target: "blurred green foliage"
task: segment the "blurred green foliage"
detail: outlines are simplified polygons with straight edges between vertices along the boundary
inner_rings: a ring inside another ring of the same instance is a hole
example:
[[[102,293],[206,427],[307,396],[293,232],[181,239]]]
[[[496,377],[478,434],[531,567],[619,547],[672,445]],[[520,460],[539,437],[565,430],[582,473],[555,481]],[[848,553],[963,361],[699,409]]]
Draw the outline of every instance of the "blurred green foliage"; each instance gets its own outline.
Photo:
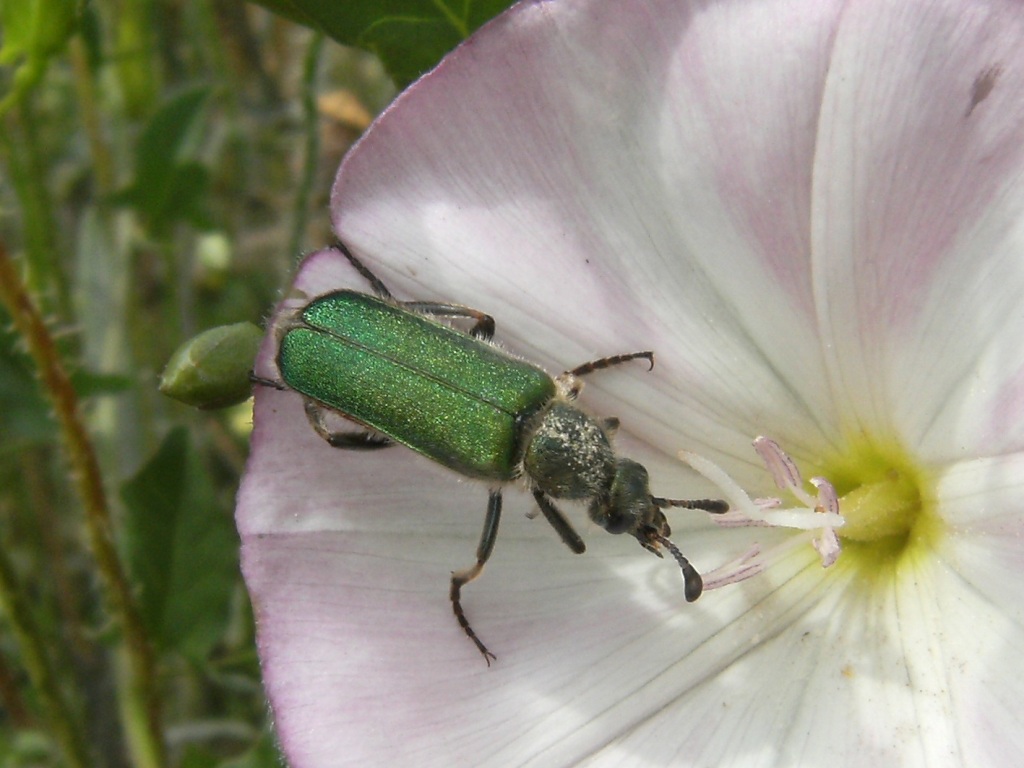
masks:
[[[74,28],[76,9],[75,0],[0,0],[0,28],[4,32],[0,49],[0,65],[13,67],[9,90],[0,101],[0,114],[4,113],[25,94],[35,87],[43,76],[50,59],[62,50]]]
[[[115,541],[156,656],[166,754],[144,762],[131,746],[133,713],[125,711],[119,625],[104,601],[53,408],[24,345],[0,307],[0,553],[31,608],[41,651],[58,674],[60,692],[97,768],[137,765],[255,768],[280,764],[260,683],[252,616],[238,569],[238,543],[230,514],[246,454],[250,417],[247,404],[201,413],[158,394],[158,376],[174,350],[201,330],[229,324],[262,322],[285,284],[300,253],[329,242],[328,194],[334,171],[345,151],[400,87],[412,81],[508,1],[480,0],[451,5],[424,0],[266,0],[279,15],[233,0],[0,0],[0,244],[16,263],[33,300],[43,314],[73,384],[107,491]],[[0,767],[76,765],[57,733],[46,699],[29,682],[24,641],[14,629],[15,616],[0,609]],[[230,361],[207,342],[187,364],[214,359],[236,381],[255,345],[251,325]],[[322,41],[317,34],[367,51]]]
[[[207,88],[200,86],[175,95],[157,109],[139,136],[135,148],[134,175],[129,185],[111,199],[116,204],[132,208],[137,214],[144,229],[159,241],[168,238],[175,223],[186,222],[199,229],[211,229],[214,225],[206,208],[205,199],[209,184],[209,174],[203,162],[185,157],[190,144],[198,144],[198,133],[201,110],[209,92]]]
[[[398,87],[404,87],[438,63],[443,56],[476,29],[510,5],[509,0],[379,0],[375,2],[339,2],[335,0],[256,0],[262,5],[301,24],[320,31],[340,43],[359,47],[377,54]]]
[[[134,476],[123,484],[120,492],[125,505],[124,536],[126,560],[137,582],[143,619],[158,649],[175,651],[200,664],[216,646],[226,629],[231,599],[232,578],[238,569],[234,534],[229,515],[216,496],[210,476],[203,467],[184,426],[170,431],[155,456]]]

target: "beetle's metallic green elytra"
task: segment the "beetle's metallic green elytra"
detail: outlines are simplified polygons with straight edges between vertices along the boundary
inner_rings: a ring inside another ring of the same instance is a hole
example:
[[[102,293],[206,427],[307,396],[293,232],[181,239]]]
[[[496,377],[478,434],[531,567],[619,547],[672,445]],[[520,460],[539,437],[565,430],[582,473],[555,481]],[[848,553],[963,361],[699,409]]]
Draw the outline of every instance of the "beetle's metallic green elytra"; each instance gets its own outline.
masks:
[[[587,501],[590,519],[612,534],[629,533],[647,550],[661,557],[664,546],[683,569],[686,600],[697,600],[702,590],[702,578],[668,537],[671,532],[662,508],[685,507],[720,513],[729,508],[723,500],[670,500],[651,495],[647,470],[637,462],[616,456],[610,442],[619,420],[594,418],[574,404],[585,375],[640,358],[653,365],[653,353],[646,351],[603,358],[569,370],[556,377],[489,344],[495,323],[489,315],[458,304],[400,301],[340,242],[337,249],[370,284],[376,296],[345,289],[315,298],[279,324],[277,364],[283,383],[253,376],[255,382],[300,393],[304,397],[306,414],[313,428],[335,448],[379,449],[399,442],[461,475],[489,481],[492,486],[474,566],[451,574],[450,597],[457,622],[489,663],[494,657],[472,629],[461,606],[461,588],[480,575],[495,545],[502,506],[502,485],[518,478],[525,479],[541,512],[573,553],[584,553],[586,544],[551,499]],[[364,427],[356,431],[336,431],[329,426],[325,415],[334,413]],[[431,318],[471,318],[475,323],[468,334]]]
[[[287,386],[466,476],[504,482],[514,479],[520,459],[516,437],[520,421],[529,418],[556,395],[554,381],[542,369],[511,357],[486,343],[370,295],[344,290],[317,298],[300,312],[300,324],[287,332],[281,342],[277,365]]]

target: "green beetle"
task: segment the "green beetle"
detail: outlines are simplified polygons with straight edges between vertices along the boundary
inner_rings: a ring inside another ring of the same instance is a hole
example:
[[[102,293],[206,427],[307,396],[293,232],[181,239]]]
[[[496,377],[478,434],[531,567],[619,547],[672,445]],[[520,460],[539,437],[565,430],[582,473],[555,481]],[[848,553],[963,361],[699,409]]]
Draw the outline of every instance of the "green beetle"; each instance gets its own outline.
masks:
[[[644,548],[660,557],[663,545],[681,565],[687,601],[695,601],[704,589],[700,575],[669,539],[670,529],[661,508],[682,507],[722,514],[729,506],[722,500],[672,500],[651,495],[647,469],[633,460],[615,457],[609,439],[620,423],[614,418],[595,419],[573,404],[582,387],[581,376],[640,358],[653,366],[653,352],[646,351],[604,358],[578,366],[554,378],[538,367],[508,354],[489,343],[496,325],[489,315],[457,304],[397,301],[383,283],[340,242],[336,247],[371,285],[375,296],[344,289],[317,297],[279,324],[277,364],[283,383],[254,377],[255,382],[302,394],[309,423],[332,447],[377,450],[398,442],[460,474],[493,483],[474,566],[451,574],[450,597],[457,621],[488,662],[495,658],[472,629],[461,606],[461,588],[479,576],[494,547],[502,508],[502,485],[524,476],[541,512],[573,553],[584,553],[586,544],[551,499],[589,501],[589,517],[610,533],[631,533]],[[328,427],[327,414],[341,415],[365,429],[340,433]],[[468,334],[431,318],[468,318],[475,322]]]

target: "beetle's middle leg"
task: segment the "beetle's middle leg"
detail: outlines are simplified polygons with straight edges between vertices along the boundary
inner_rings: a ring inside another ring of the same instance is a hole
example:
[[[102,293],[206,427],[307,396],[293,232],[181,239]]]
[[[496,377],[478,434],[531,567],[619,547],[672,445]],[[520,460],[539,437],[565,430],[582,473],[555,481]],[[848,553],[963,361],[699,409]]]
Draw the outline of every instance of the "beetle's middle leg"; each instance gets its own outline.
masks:
[[[393,440],[367,430],[351,432],[333,429],[326,423],[326,415],[331,412],[313,400],[305,399],[304,406],[306,416],[310,424],[320,437],[333,447],[337,448],[359,450],[370,450],[384,448],[394,444]]]
[[[340,252],[369,284],[377,296],[386,299],[393,300],[393,296],[390,291],[382,281],[352,253],[344,243],[338,240],[334,244],[334,249]]]
[[[502,506],[502,490],[492,490],[489,497],[488,506],[481,538],[477,548],[476,563],[470,568],[452,573],[450,585],[450,597],[455,616],[459,624],[481,653],[489,666],[492,659],[496,660],[496,656],[490,652],[476,634],[465,615],[461,603],[461,588],[478,577],[492,552],[496,541]]]

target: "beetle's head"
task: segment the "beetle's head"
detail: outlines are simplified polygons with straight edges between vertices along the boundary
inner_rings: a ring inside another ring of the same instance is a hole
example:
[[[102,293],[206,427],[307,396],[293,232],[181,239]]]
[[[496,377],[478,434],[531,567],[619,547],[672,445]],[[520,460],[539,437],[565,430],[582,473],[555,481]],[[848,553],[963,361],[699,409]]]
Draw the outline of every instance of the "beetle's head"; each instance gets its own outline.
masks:
[[[649,488],[649,475],[645,467],[630,459],[618,459],[615,464],[614,476],[608,492],[595,497],[591,503],[589,511],[591,519],[612,534],[631,533],[640,537],[642,531],[651,527],[666,536],[670,532],[664,516],[654,503]]]
[[[627,459],[617,459],[614,477],[609,493],[594,498],[590,505],[589,512],[591,519],[611,534],[631,533],[645,549],[662,558],[662,545],[672,554],[683,570],[686,600],[692,602],[699,597],[703,589],[703,583],[699,574],[677,548],[668,538],[672,531],[657,501],[664,504],[667,500],[656,500],[649,491],[649,475],[645,467],[637,462]]]

